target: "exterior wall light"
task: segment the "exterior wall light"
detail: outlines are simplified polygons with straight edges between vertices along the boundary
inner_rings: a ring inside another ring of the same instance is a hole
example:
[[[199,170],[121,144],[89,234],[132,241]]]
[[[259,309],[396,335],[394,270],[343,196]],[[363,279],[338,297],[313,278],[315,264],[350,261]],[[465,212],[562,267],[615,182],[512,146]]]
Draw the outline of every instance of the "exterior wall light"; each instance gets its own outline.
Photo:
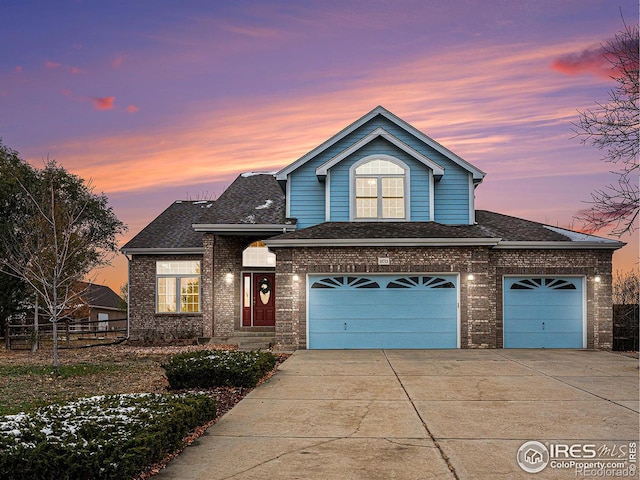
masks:
[[[234,276],[233,273],[227,273],[225,276],[225,281],[227,284],[231,284],[233,281]]]
[[[292,278],[293,281],[295,282],[299,282],[300,278],[298,274],[294,274]]]
[[[469,274],[467,277],[467,280],[471,281],[475,280],[475,276],[473,274]]]
[[[601,277],[598,275],[594,277],[594,281],[597,283],[601,282]]]

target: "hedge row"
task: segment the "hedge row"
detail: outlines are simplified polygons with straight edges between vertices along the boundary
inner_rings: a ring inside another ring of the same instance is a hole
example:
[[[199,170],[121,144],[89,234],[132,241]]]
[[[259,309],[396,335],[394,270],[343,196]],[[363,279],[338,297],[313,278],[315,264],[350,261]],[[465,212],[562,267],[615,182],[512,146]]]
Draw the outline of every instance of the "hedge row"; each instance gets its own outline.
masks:
[[[174,395],[168,394],[130,394],[85,398],[71,403],[44,407],[30,414],[11,415],[0,419],[0,478],[7,480],[37,479],[74,480],[130,479],[181,446],[188,432],[214,418],[216,414],[215,400],[205,395],[193,394]]]
[[[165,370],[171,389],[208,388],[223,386],[254,387],[265,374],[274,368],[277,359],[272,353],[266,352],[216,351],[208,351],[204,351],[180,354],[173,356],[168,363],[161,365]]]

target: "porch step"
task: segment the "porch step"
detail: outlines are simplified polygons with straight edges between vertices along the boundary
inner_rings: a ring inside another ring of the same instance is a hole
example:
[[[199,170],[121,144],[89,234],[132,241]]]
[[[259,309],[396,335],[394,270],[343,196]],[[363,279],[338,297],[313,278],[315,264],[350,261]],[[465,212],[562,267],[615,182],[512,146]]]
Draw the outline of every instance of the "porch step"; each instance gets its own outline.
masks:
[[[230,337],[214,337],[210,339],[208,343],[217,344],[237,345],[239,350],[243,351],[260,350],[268,350],[275,341],[275,335],[271,332],[235,332],[234,336]]]

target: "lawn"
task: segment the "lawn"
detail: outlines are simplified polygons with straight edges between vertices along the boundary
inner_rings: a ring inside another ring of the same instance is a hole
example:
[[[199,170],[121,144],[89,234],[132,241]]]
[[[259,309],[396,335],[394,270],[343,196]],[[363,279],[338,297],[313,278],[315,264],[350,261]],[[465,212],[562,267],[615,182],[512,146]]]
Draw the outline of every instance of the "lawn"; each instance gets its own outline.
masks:
[[[0,415],[10,415],[22,412],[30,412],[46,404],[72,401],[85,397],[114,394],[133,393],[169,393],[169,383],[161,365],[178,353],[207,349],[229,349],[233,347],[227,346],[151,347],[134,347],[119,345],[60,351],[58,375],[53,373],[51,349],[37,352],[0,350]],[[231,387],[217,387],[206,391],[217,400],[217,419],[229,410],[249,392],[251,388]],[[204,429],[198,429],[193,436],[200,434]],[[284,355],[278,357],[279,363],[285,359]],[[267,377],[275,373],[274,369]]]

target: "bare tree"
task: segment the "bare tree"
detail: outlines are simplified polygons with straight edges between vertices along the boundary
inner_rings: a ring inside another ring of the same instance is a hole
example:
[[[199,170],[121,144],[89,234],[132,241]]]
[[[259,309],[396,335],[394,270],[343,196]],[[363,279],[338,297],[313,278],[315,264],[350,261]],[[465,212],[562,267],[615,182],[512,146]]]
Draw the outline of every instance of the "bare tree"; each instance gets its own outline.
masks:
[[[0,239],[0,250],[5,254],[0,260],[0,270],[24,281],[38,296],[53,326],[54,358],[54,370],[58,370],[57,324],[61,316],[75,309],[82,292],[78,292],[77,285],[91,270],[107,264],[111,254],[117,251],[116,236],[127,229],[117,218],[108,204],[107,196],[94,194],[92,187],[78,177],[67,172],[54,161],[48,161],[42,170],[35,172],[35,180],[27,185],[17,179],[25,198],[24,208],[10,220],[11,227]]]
[[[612,233],[619,236],[627,232],[631,233],[638,228],[636,222],[639,212],[638,165],[639,131],[639,35],[638,26],[629,26],[625,24],[625,28],[603,46],[605,56],[611,65],[612,73],[611,77],[617,84],[609,93],[609,101],[605,103],[597,103],[595,108],[580,112],[579,121],[574,124],[574,133],[582,138],[582,142],[591,144],[606,152],[603,160],[615,165],[613,173],[617,176],[617,181],[592,192],[591,207],[579,215],[578,219],[583,221],[585,230],[593,232],[609,226],[613,226]]]
[[[640,279],[637,269],[626,273],[617,270],[613,280],[613,303],[616,305],[631,305],[638,304],[640,300]]]

